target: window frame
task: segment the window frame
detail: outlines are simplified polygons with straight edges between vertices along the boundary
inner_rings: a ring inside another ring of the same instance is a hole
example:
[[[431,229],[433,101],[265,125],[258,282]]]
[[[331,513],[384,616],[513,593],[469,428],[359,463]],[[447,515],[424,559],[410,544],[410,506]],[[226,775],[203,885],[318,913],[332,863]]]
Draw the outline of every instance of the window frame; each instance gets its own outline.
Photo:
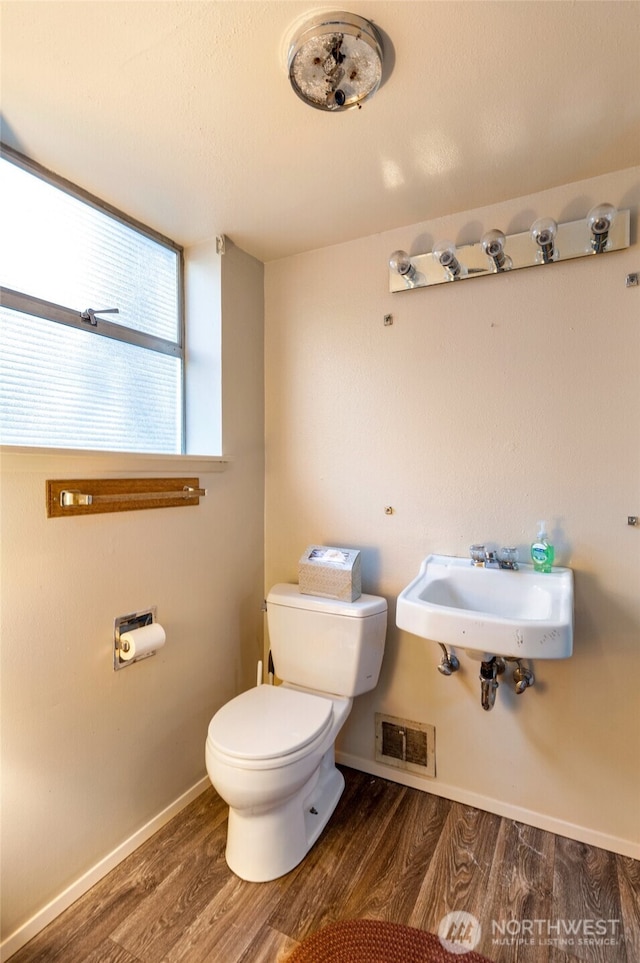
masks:
[[[23,314],[66,325],[90,333],[179,358],[181,363],[181,449],[173,455],[185,455],[187,450],[186,428],[187,424],[186,411],[185,290],[184,248],[159,232],[145,225],[87,191],[5,144],[0,141],[0,156],[24,170],[153,241],[176,253],[177,340],[173,341],[103,319],[99,314],[99,306],[90,305],[80,310],[61,305],[0,285],[0,303],[5,307]],[[89,320],[81,316],[91,306],[98,314]],[[61,452],[81,449],[55,448]],[[137,454],[134,452],[122,452],[122,454]],[[24,445],[27,451],[32,446]]]

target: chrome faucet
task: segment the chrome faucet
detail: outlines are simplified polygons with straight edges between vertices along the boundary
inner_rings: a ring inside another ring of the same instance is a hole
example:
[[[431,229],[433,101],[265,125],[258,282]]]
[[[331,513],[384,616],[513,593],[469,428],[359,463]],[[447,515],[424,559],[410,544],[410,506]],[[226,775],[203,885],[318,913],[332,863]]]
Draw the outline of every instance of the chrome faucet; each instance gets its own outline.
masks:
[[[494,565],[500,569],[513,570],[518,570],[518,555],[516,547],[502,547],[499,552],[486,550],[484,545],[475,544],[470,547],[470,554],[471,564],[478,567],[488,567]]]

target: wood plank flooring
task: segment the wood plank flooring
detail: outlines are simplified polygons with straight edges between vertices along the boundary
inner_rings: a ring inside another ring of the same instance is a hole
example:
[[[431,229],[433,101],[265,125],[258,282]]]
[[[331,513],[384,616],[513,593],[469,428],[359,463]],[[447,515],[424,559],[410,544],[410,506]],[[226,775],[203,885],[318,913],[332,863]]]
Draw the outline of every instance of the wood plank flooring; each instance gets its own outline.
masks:
[[[476,949],[495,963],[640,963],[640,862],[353,770],[345,769],[346,790],[325,832],[302,864],[282,879],[260,885],[241,881],[227,869],[225,857],[227,807],[210,788],[10,959],[16,963],[281,963],[302,939],[325,924],[346,918],[380,918],[436,932],[443,916],[454,910],[466,910],[479,920],[483,934]]]

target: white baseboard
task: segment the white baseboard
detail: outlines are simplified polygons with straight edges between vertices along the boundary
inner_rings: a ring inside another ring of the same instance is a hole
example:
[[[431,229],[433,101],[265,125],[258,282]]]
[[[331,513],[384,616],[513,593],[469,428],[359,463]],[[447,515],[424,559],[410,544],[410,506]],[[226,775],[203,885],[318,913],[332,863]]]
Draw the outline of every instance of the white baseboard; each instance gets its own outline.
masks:
[[[0,963],[7,960],[87,891],[205,790],[210,784],[209,778],[204,777],[148,822],[109,853],[4,940],[0,945]]]
[[[530,810],[448,784],[424,777],[344,752],[336,752],[336,761],[353,769],[375,775],[385,779],[486,811],[562,836],[638,860],[640,856],[640,844]]]

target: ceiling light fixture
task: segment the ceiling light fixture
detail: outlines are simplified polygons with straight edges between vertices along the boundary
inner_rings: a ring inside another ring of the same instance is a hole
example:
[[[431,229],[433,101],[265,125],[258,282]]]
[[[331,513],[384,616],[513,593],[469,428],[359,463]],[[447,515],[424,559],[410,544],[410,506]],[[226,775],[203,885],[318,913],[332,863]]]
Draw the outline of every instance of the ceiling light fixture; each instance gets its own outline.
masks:
[[[306,103],[315,108],[328,111],[343,111],[360,105],[375,93],[381,81],[383,56],[381,35],[371,22],[354,14],[338,12],[319,15],[303,24],[293,35],[288,49],[287,66],[290,82],[296,94]]]

